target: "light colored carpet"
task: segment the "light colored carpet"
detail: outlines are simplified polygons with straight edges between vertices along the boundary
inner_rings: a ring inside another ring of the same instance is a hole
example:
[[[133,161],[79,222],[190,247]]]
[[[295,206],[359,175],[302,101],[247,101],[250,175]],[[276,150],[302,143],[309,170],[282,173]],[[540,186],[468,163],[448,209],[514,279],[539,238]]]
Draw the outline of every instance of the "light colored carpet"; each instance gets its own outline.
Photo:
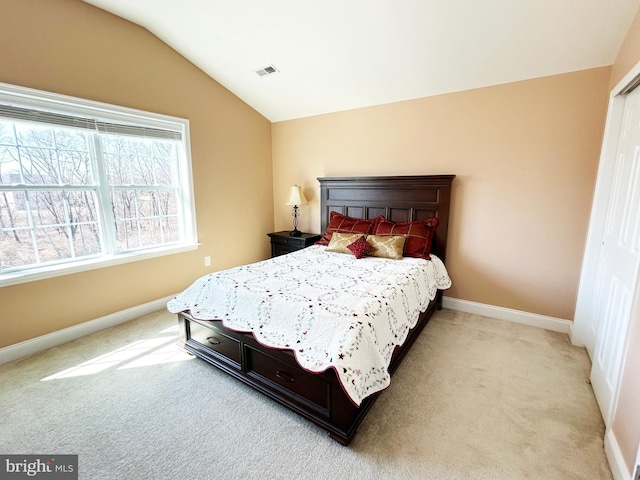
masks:
[[[349,447],[340,446],[315,426],[198,359],[176,350],[177,324],[174,315],[159,312],[0,367],[0,454],[78,454],[80,478],[97,479],[469,479],[611,479],[603,448],[604,427],[588,379],[590,365],[586,351],[572,346],[564,334],[443,309],[436,313],[360,427],[359,433]]]

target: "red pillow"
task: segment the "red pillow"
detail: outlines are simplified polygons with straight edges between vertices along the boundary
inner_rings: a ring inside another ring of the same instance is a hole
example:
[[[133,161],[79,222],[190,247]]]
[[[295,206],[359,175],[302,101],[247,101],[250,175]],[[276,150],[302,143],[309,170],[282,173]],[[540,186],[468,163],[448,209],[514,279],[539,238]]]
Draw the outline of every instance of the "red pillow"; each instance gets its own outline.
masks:
[[[330,216],[329,223],[320,240],[315,244],[322,245],[328,245],[334,232],[345,233],[353,233],[370,234],[376,223],[385,218],[381,216],[371,220],[361,219],[346,216],[334,211],[331,211]]]
[[[403,253],[404,256],[422,258],[429,260],[433,239],[439,222],[439,218],[432,218],[410,222],[402,222],[398,223],[385,220],[377,222],[373,234],[376,235],[406,235],[406,240]]]
[[[366,237],[362,236],[357,240],[346,247],[355,255],[356,259],[362,258],[368,255],[376,249],[369,243],[367,242]]]

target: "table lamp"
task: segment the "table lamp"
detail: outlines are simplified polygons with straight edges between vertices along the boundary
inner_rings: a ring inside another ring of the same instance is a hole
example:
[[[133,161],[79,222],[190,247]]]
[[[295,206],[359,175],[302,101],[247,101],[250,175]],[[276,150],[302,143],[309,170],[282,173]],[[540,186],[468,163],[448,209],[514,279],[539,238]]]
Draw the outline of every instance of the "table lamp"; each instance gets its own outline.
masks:
[[[294,236],[295,237],[300,236],[302,232],[297,229],[298,223],[299,209],[299,205],[304,205],[308,203],[308,202],[300,186],[294,184],[289,191],[289,196],[286,205],[293,206],[293,211],[292,211],[294,230],[290,232],[290,236]]]

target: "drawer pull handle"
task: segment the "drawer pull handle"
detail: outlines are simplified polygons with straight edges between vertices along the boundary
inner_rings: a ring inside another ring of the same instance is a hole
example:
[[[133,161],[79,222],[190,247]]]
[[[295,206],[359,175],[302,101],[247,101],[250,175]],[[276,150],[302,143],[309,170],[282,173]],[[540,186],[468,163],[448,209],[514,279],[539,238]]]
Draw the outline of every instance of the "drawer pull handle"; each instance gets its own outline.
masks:
[[[211,344],[212,345],[218,345],[222,342],[215,337],[211,336],[206,338],[207,342]]]
[[[285,372],[280,371],[276,371],[275,374],[276,377],[288,382],[294,382],[295,380],[293,377]]]

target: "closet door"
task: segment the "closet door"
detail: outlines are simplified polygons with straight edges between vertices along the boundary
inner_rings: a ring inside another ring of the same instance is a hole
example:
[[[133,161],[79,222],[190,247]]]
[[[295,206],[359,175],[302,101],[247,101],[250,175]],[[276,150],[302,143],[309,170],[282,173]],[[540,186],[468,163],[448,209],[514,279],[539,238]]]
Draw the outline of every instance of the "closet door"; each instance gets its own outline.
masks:
[[[597,330],[592,358],[591,382],[602,413],[605,424],[609,425],[615,405],[629,327],[631,309],[633,305],[640,266],[640,87],[625,96],[624,112],[615,160],[611,191],[607,211],[597,269],[591,309],[597,322]]]

